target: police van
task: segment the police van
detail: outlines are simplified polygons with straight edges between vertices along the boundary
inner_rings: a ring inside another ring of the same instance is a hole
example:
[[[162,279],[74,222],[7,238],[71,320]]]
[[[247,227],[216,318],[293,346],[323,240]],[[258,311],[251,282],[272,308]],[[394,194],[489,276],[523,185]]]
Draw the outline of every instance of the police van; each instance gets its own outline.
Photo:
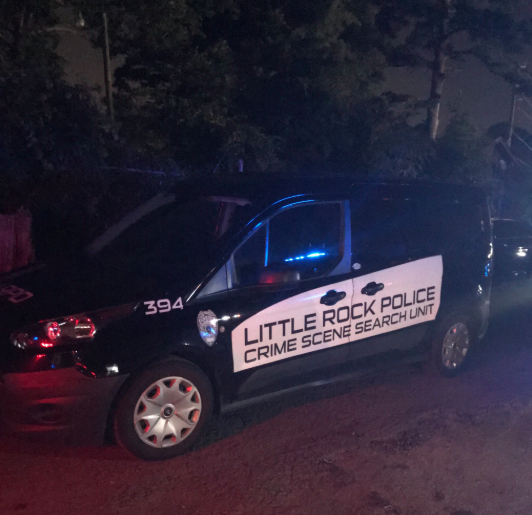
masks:
[[[66,266],[57,262],[0,279],[0,399],[2,426],[17,434],[30,433],[72,441],[98,441],[110,433],[134,456],[151,460],[175,457],[193,444],[205,429],[210,416],[288,390],[348,377],[369,360],[389,356],[429,356],[434,369],[449,377],[463,369],[471,348],[487,331],[491,291],[492,233],[487,197],[478,189],[440,184],[384,184],[359,182],[348,178],[323,179],[240,176],[185,182],[141,206],[95,240],[80,259]]]

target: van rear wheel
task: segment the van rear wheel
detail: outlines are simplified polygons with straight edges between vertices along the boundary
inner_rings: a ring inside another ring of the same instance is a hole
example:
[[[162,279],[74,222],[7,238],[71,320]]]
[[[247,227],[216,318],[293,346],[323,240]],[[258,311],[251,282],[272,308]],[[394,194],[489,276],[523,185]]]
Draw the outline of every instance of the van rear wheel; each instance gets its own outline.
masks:
[[[213,400],[212,387],[208,378],[200,369],[191,363],[181,359],[169,358],[150,367],[133,379],[126,388],[119,401],[114,420],[114,430],[116,439],[121,446],[136,457],[147,460],[164,460],[180,455],[193,445],[201,435],[206,423],[212,414]]]
[[[473,333],[470,321],[467,317],[459,315],[452,315],[443,321],[440,325],[432,342],[431,357],[431,364],[433,368],[446,377],[453,377],[460,373],[468,361],[473,341]]]

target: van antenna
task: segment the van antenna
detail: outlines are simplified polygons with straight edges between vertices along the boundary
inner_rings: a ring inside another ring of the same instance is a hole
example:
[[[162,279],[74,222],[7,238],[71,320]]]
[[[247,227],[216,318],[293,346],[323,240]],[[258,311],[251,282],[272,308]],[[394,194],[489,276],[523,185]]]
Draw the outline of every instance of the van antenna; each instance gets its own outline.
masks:
[[[212,174],[214,174],[218,168],[222,161],[226,155],[229,149],[228,147],[220,159],[212,172]]]

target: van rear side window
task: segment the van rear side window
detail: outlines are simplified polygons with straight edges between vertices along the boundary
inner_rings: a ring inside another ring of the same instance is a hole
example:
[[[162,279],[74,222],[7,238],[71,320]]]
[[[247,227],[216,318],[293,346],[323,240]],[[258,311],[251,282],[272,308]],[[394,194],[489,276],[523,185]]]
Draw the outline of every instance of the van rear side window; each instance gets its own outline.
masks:
[[[452,251],[465,251],[481,233],[481,214],[479,206],[448,202],[440,202],[436,199],[381,199],[371,202],[353,214],[353,228],[352,249],[357,261],[363,265],[366,270],[368,266],[392,266],[420,258]]]

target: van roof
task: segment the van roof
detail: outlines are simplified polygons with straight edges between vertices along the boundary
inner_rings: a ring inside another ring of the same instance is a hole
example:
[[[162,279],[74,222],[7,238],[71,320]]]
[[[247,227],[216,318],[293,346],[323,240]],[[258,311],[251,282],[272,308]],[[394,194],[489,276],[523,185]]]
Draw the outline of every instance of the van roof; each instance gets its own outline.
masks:
[[[305,194],[330,194],[350,192],[355,195],[382,194],[389,196],[404,195],[408,198],[425,197],[459,201],[484,202],[487,195],[478,187],[432,181],[378,180],[371,180],[354,176],[336,176],[332,175],[314,176],[279,174],[275,173],[251,174],[241,173],[222,176],[208,176],[184,181],[175,186],[174,190],[176,194],[182,193],[186,195],[194,194],[239,197],[265,202],[277,200],[281,197]]]

